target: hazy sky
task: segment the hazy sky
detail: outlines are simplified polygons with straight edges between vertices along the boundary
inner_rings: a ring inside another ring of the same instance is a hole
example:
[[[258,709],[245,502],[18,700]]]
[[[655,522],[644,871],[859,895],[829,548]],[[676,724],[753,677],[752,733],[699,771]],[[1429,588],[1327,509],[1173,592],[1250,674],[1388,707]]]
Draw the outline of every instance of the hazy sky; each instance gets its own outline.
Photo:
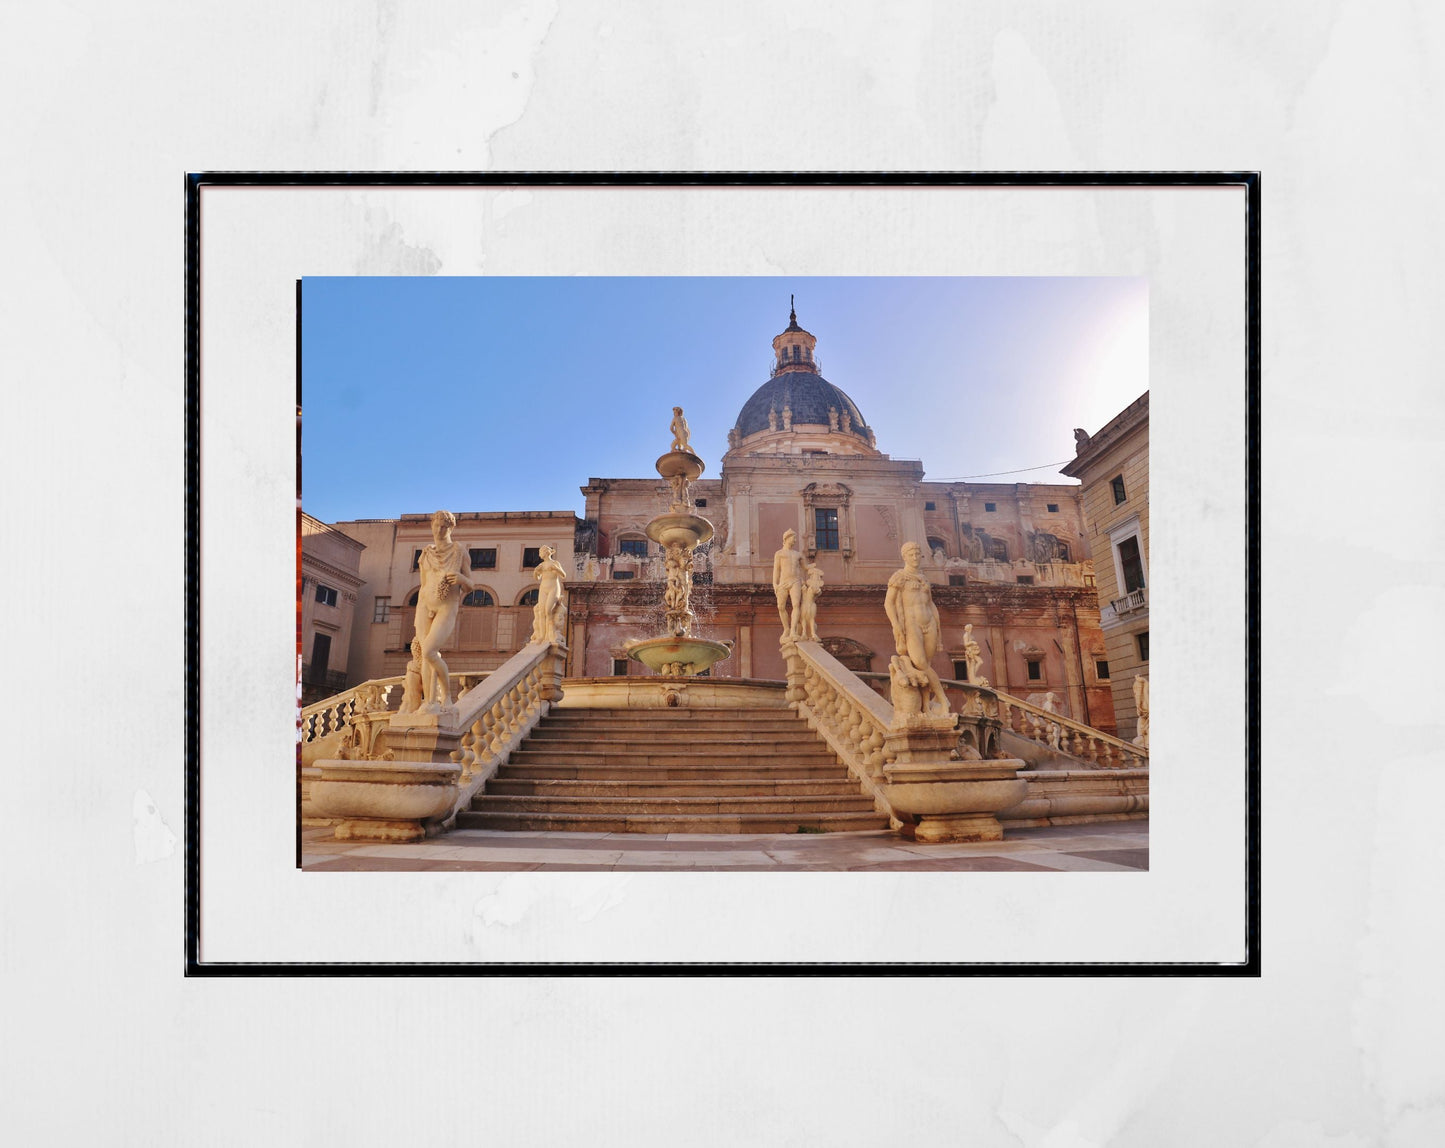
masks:
[[[303,507],[322,521],[396,516],[403,513],[583,509],[579,488],[590,477],[653,477],[653,462],[670,445],[671,406],[683,405],[708,477],[718,477],[728,431],[748,397],[768,379],[772,338],[788,325],[789,293],[796,294],[798,322],[816,337],[822,375],[852,397],[889,456],[921,459],[931,482],[1053,465],[981,481],[1071,483],[1056,471],[1074,452],[1073,427],[1095,431],[1148,388],[1148,281],[1137,278],[307,278],[303,285]]]

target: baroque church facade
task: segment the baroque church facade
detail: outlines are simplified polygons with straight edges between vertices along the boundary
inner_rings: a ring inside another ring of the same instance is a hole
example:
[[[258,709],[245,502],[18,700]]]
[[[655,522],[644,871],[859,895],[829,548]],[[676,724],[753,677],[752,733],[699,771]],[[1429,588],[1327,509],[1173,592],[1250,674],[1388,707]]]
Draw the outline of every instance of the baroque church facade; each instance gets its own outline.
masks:
[[[863,411],[817,369],[816,340],[792,315],[788,327],[773,339],[774,361],[768,378],[742,403],[716,478],[703,478],[691,486],[699,514],[714,523],[715,535],[695,555],[693,600],[699,636],[732,643],[732,655],[710,668],[714,677],[776,680],[786,676],[779,648],[782,625],[771,584],[773,556],[791,528],[805,557],[821,569],[826,585],[818,601],[818,629],[824,648],[857,673],[884,675],[895,650],[883,604],[888,577],[901,566],[900,547],[911,540],[922,545],[943,632],[935,669],[944,679],[965,680],[965,625],[984,656],[980,674],[996,687],[1025,699],[1048,696],[1055,710],[1107,732],[1115,732],[1114,705],[1081,489],[1078,485],[926,482],[921,461],[894,459],[882,451]],[[627,641],[661,632],[662,552],[645,534],[646,523],[667,508],[672,492],[660,478],[593,478],[583,487],[584,515],[564,511],[470,514],[457,507],[455,538],[470,550],[474,585],[445,658],[455,673],[478,674],[497,667],[528,640],[539,549],[551,545],[568,570],[568,678],[649,674],[626,656]],[[429,509],[397,519],[339,522],[334,528],[364,545],[347,675],[350,684],[403,673],[418,580],[413,554],[428,542]]]

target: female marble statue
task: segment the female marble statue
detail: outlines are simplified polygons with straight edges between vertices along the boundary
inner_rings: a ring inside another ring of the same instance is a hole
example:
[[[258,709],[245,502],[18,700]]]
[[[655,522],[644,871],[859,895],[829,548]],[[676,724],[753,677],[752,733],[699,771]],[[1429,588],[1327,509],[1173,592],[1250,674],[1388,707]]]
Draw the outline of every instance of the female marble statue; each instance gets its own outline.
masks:
[[[782,629],[782,642],[797,638],[804,580],[804,555],[796,548],[797,533],[789,528],[783,535],[783,547],[775,553],[773,567],[772,578]]]
[[[932,599],[930,581],[919,570],[923,549],[911,540],[900,549],[906,568],[894,573],[888,581],[885,599],[885,610],[892,625],[901,675],[928,700],[923,708],[930,714],[941,716],[949,713],[949,704],[940,679],[930,662],[940,647],[941,625],[938,610]],[[895,698],[895,708],[899,708],[899,700]]]
[[[555,560],[555,549],[544,545],[539,551],[542,561],[534,570],[534,577],[539,583],[538,596],[534,611],[531,642],[557,643],[560,639],[560,620],[563,591],[562,584],[566,577],[565,569]]]
[[[964,626],[964,654],[969,683],[979,686],[986,686],[990,683],[981,675],[982,656],[980,647],[972,636],[973,626],[970,622]]]
[[[815,642],[819,640],[817,629],[817,597],[822,592],[824,584],[824,576],[820,566],[810,563],[806,565],[805,579],[802,591],[797,638],[802,640]]]
[[[418,563],[421,579],[415,618],[416,641],[420,643],[420,659],[422,698],[420,712],[435,713],[451,705],[448,667],[439,652],[452,635],[463,593],[472,590],[472,584],[462,572],[467,551],[450,537],[457,520],[449,511],[441,510],[433,515],[431,521],[434,542],[423,549]]]

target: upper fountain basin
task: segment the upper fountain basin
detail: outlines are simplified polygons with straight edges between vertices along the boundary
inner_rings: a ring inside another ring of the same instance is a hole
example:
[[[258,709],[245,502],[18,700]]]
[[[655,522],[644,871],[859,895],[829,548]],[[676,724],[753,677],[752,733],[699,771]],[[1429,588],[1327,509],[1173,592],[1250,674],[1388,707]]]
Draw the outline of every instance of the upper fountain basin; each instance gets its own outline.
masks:
[[[715,530],[709,521],[696,515],[684,513],[673,513],[659,516],[651,520],[646,528],[647,537],[665,546],[679,545],[689,550],[711,539]]]
[[[689,451],[671,451],[658,459],[655,465],[657,471],[665,479],[671,479],[678,476],[684,477],[688,483],[696,480],[705,470],[705,464],[701,458]]]

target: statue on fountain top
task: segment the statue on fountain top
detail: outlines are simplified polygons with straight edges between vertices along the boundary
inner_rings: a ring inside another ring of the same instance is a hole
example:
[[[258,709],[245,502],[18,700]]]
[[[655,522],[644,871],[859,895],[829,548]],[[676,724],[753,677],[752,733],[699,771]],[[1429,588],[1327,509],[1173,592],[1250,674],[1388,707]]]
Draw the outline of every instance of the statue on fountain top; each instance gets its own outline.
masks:
[[[673,436],[671,450],[691,453],[690,438],[690,430],[687,422],[683,415],[683,408],[679,406],[673,406],[674,416],[670,425],[670,429]]]

